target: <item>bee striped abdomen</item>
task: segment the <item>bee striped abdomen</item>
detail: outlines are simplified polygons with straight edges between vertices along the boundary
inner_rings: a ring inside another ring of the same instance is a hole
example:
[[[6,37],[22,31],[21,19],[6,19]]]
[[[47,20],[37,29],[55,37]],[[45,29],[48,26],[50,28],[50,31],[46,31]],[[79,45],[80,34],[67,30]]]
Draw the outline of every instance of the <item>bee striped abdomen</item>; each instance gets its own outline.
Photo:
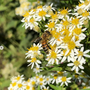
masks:
[[[43,42],[42,40],[42,44],[43,50],[47,53],[48,53],[48,49],[49,49],[47,42],[44,40]]]

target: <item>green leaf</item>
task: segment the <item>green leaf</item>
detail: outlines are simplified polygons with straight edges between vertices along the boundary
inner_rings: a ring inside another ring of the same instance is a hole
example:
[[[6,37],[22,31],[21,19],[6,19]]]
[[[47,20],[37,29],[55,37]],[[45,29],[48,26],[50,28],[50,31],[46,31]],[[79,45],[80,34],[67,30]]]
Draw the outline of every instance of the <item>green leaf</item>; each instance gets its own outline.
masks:
[[[66,90],[66,88],[64,88],[61,86],[55,86],[51,84],[49,86],[55,90]]]
[[[79,89],[82,90],[90,90],[90,88],[86,89]]]
[[[6,25],[5,30],[7,30],[11,28],[12,27],[16,27],[17,23],[17,21],[11,20],[13,21],[8,21],[10,22]]]
[[[3,11],[7,9],[7,7],[2,5],[0,7],[0,11]]]
[[[51,71],[61,71],[63,69],[60,67],[55,67],[51,69],[49,70]]]
[[[38,89],[36,90],[40,90],[40,85],[38,85]]]

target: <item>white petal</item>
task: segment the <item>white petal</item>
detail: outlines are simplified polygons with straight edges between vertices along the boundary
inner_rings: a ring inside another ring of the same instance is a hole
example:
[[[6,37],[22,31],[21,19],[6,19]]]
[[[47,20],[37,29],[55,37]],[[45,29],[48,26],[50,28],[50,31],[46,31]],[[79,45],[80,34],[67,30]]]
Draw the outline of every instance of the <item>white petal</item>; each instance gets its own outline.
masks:
[[[66,65],[68,66],[73,66],[74,64],[73,63],[69,63],[69,64]]]
[[[90,55],[84,54],[84,56],[90,58]]]
[[[90,53],[90,50],[86,50],[85,52],[84,50],[84,54],[88,53],[89,51]]]

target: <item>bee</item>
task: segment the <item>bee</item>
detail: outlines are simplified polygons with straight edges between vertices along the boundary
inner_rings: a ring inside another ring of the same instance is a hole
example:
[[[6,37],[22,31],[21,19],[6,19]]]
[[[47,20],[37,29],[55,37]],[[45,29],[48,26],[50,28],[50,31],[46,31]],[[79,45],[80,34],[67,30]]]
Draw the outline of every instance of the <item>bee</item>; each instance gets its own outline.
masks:
[[[48,50],[51,49],[49,45],[48,44],[48,40],[50,39],[51,35],[52,34],[48,31],[46,31],[40,36],[42,37],[37,38],[35,41],[36,44],[40,42],[41,42],[42,46],[44,51],[48,54]]]

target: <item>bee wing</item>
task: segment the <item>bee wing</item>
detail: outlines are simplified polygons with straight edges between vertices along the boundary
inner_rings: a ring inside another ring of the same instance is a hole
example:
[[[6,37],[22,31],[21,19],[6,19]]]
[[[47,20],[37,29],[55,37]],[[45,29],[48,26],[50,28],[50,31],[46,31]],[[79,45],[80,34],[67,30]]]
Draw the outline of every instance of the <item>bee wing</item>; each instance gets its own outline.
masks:
[[[42,39],[43,38],[39,37],[33,42],[36,44],[38,44]]]

